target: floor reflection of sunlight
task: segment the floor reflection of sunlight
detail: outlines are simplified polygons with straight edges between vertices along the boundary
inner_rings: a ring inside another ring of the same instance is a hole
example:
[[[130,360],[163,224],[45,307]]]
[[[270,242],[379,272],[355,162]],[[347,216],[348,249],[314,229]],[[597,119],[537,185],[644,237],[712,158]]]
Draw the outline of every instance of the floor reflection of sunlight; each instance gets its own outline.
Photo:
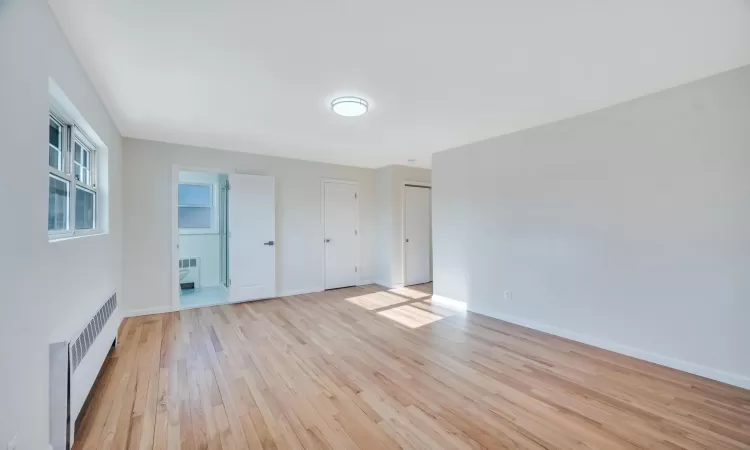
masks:
[[[400,303],[404,303],[406,299],[397,295],[391,295],[386,292],[376,292],[374,293],[353,297],[346,298],[347,301],[368,310],[372,310],[389,307]]]
[[[389,292],[405,297],[417,300],[418,299],[428,298],[431,294],[427,292],[423,292],[419,290],[407,287],[403,287],[399,288],[395,288],[390,290]]]
[[[460,313],[460,311],[453,309],[440,306],[432,304],[430,300],[421,301],[410,303],[410,305],[429,312],[439,315],[443,317],[448,317],[456,315]]]
[[[443,316],[438,315],[410,305],[404,305],[398,307],[385,310],[377,313],[378,314],[410,328],[417,328],[434,322],[443,319]]]
[[[418,328],[452,316],[459,315],[463,312],[443,305],[432,304],[432,294],[428,291],[431,287],[421,287],[429,292],[424,292],[418,288],[404,287],[374,292],[367,294],[345,298],[346,301],[367,310],[400,324],[412,328]]]

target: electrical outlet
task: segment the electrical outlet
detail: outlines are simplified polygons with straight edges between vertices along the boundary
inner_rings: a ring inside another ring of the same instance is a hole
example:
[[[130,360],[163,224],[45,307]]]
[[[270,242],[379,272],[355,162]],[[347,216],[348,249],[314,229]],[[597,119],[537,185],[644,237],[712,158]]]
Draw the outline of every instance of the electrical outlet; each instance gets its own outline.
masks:
[[[513,295],[512,291],[507,290],[505,291],[504,292],[504,299],[510,301],[513,299]]]
[[[7,445],[7,450],[16,450],[18,442],[18,437],[16,436],[15,435]]]

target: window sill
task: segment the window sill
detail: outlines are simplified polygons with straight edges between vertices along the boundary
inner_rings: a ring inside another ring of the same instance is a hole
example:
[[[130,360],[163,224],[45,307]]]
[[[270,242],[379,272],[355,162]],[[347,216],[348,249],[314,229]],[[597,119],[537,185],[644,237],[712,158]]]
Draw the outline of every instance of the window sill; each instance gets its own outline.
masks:
[[[109,233],[102,231],[96,231],[94,232],[86,233],[69,235],[53,236],[55,235],[49,236],[49,243],[55,243],[62,242],[87,238],[101,236]]]
[[[208,229],[204,230],[186,229],[179,229],[178,234],[182,236],[201,235],[215,235],[219,234],[219,230]]]

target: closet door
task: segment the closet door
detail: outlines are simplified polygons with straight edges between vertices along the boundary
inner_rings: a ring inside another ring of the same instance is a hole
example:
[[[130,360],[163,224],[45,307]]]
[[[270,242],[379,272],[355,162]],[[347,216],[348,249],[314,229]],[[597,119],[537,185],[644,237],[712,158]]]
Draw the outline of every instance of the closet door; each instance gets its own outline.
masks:
[[[358,232],[357,228],[358,208],[358,202],[357,185],[343,182],[325,182],[323,187],[324,215],[324,235],[325,289],[332,289],[356,285],[358,280]]]
[[[264,176],[231,174],[230,179],[229,202],[229,253],[230,261],[229,268],[230,276],[229,301],[233,303],[275,297],[276,293],[275,212],[275,186],[274,177]]]
[[[431,252],[431,189],[427,187],[405,186],[404,191],[404,285],[410,285],[426,283],[432,281],[431,270],[432,257]]]

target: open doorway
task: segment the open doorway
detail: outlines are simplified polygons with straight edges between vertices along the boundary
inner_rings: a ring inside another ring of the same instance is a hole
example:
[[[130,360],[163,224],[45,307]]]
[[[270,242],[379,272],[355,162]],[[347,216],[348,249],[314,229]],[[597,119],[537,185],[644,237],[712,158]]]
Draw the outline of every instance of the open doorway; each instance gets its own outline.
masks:
[[[179,296],[180,309],[222,304],[228,303],[229,272],[228,217],[228,178],[226,174],[212,172],[180,170],[177,189],[178,270]]]

